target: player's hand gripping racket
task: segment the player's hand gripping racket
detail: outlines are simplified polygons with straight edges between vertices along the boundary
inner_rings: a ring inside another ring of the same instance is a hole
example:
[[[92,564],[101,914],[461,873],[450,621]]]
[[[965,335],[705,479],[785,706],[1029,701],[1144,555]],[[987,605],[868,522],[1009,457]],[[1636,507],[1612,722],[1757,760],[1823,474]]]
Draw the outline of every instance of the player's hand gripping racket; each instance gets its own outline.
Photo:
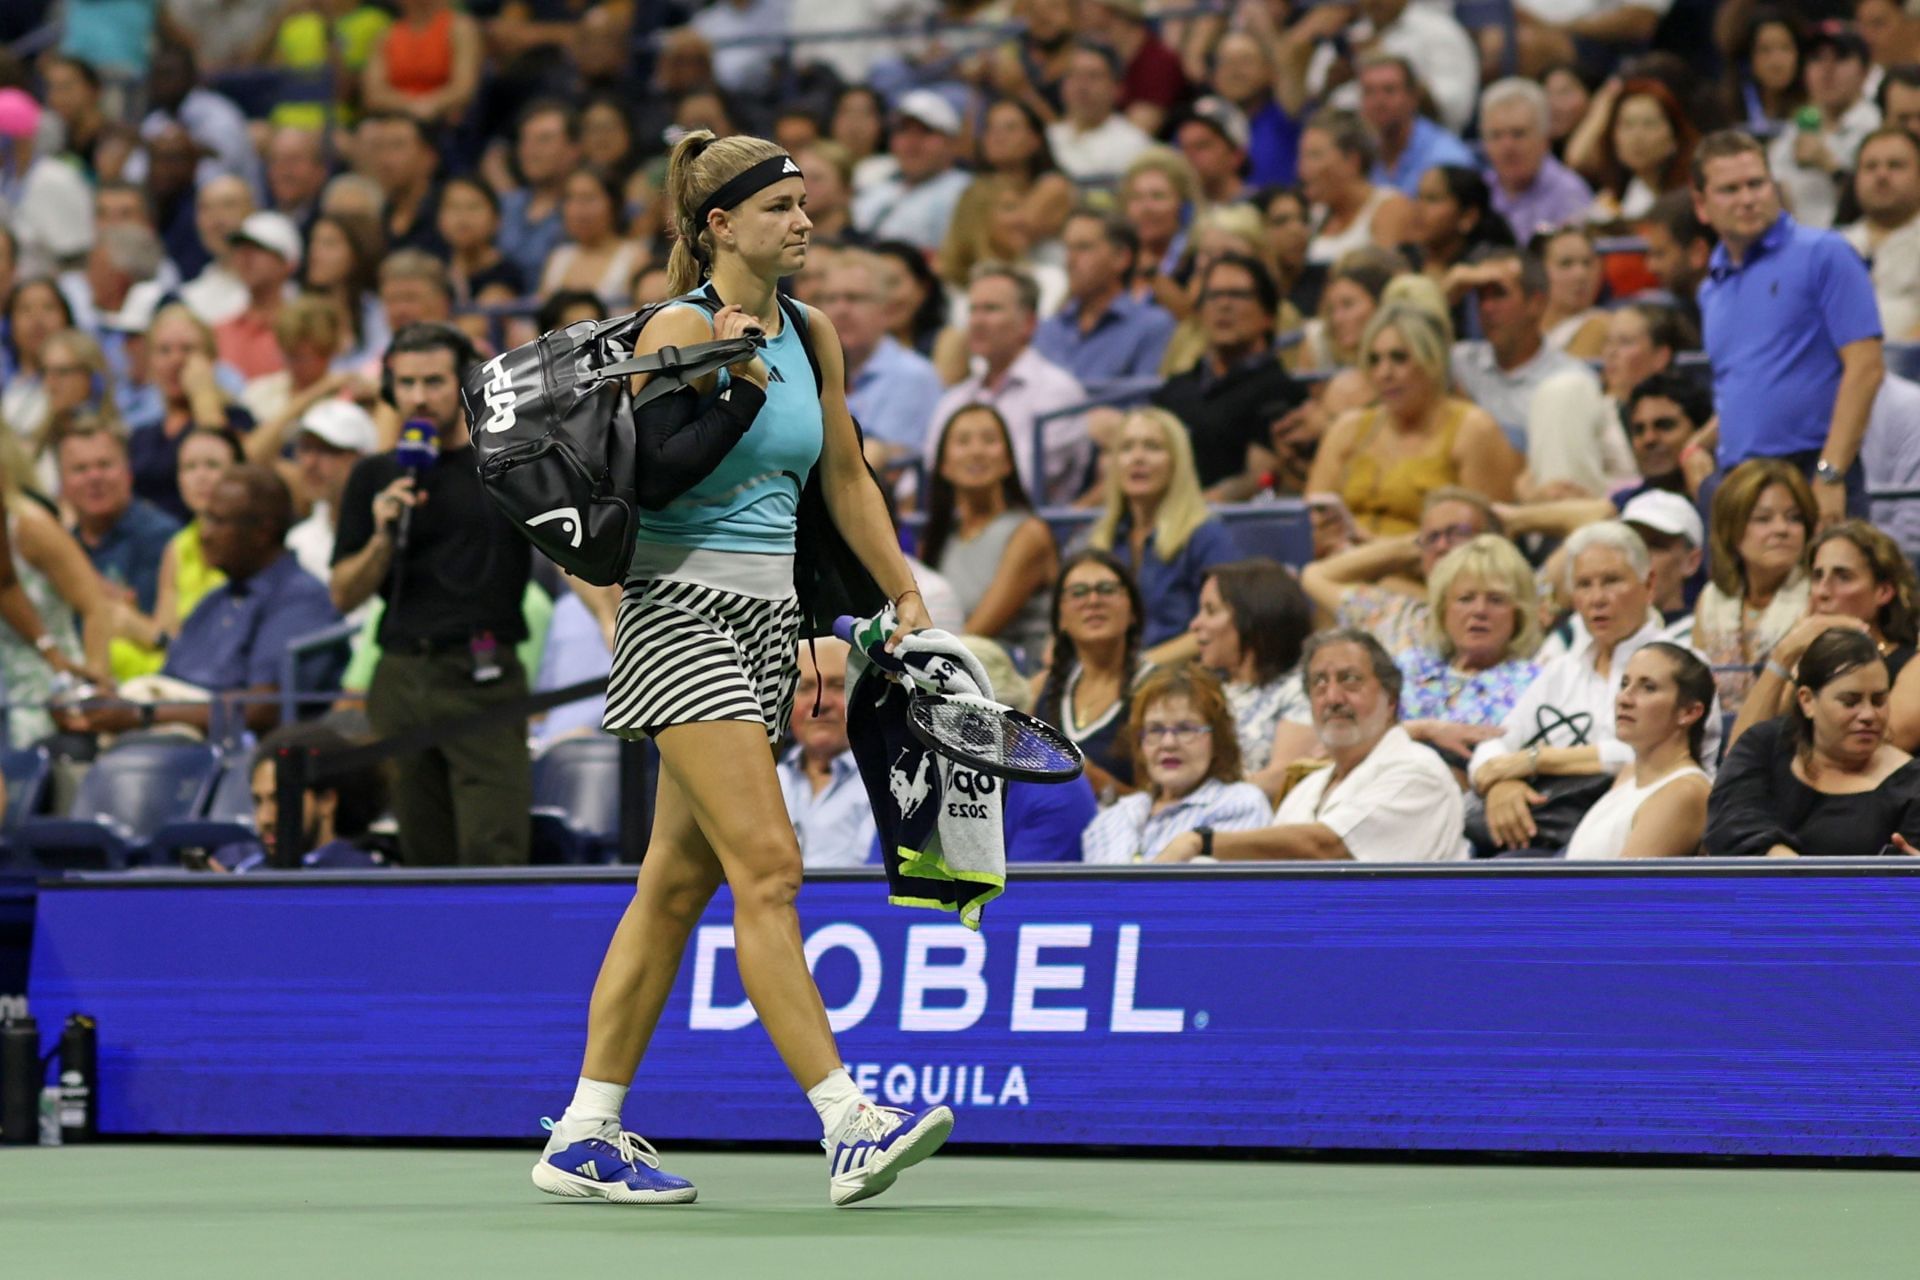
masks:
[[[934,752],[979,771],[1005,779],[1043,783],[1065,783],[1081,775],[1084,762],[1080,748],[1053,725],[987,698],[940,692],[933,688],[900,657],[885,650],[886,629],[881,629],[862,647],[869,660],[909,691],[908,725],[915,738]],[[861,645],[854,632],[862,620],[844,615],[835,623],[835,634],[850,644]]]

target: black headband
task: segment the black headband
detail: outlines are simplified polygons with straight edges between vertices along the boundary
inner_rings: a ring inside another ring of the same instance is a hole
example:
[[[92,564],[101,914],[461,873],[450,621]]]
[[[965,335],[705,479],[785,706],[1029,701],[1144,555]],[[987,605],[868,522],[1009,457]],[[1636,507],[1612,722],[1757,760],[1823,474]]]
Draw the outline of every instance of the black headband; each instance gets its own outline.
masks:
[[[696,225],[703,229],[711,212],[717,209],[731,209],[763,189],[789,177],[801,177],[801,170],[791,156],[783,152],[754,165],[723,184],[702,202],[696,220]]]

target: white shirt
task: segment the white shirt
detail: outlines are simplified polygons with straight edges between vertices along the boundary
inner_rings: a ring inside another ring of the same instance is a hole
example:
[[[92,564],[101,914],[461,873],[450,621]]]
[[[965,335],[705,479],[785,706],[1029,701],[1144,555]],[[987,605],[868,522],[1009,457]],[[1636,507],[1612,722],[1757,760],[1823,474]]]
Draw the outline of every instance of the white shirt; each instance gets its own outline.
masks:
[[[957,635],[962,634],[967,615],[954,588],[945,576],[915,557],[907,556],[906,560],[929,616],[935,627]]]
[[[1598,16],[1629,8],[1641,8],[1663,15],[1671,9],[1674,0],[1526,0],[1515,7],[1549,24],[1561,26],[1578,19]]]
[[[1121,175],[1136,157],[1154,143],[1148,135],[1124,116],[1115,112],[1094,128],[1083,131],[1064,118],[1046,127],[1048,142],[1060,169],[1074,180],[1110,179]]]
[[[293,554],[303,570],[325,585],[330,582],[332,556],[336,541],[337,523],[329,503],[324,500],[316,500],[308,517],[295,524],[287,533],[283,543]],[[371,597],[344,619],[356,623],[364,623],[373,608],[373,601]]]
[[[1608,673],[1603,676],[1595,669],[1594,638],[1582,628],[1569,651],[1545,664],[1504,720],[1500,737],[1481,742],[1472,753],[1468,770],[1469,778],[1491,759],[1539,745],[1545,747],[1596,746],[1602,772],[1612,772],[1633,762],[1633,749],[1615,738],[1614,702],[1622,672],[1635,652],[1650,643],[1668,638],[1664,621],[1652,610],[1641,628],[1613,648]],[[1708,713],[1703,759],[1717,761],[1722,730],[1718,695]]]
[[[745,5],[719,0],[696,12],[687,24],[716,45],[737,37],[778,35],[787,32],[789,21],[788,7],[784,0],[749,0]],[[764,94],[773,87],[771,71],[780,46],[771,44],[731,45],[717,48],[712,56],[715,79],[728,92]]]
[[[935,408],[924,454],[929,472],[936,466],[939,442],[946,423],[961,407],[980,402],[996,408],[1007,422],[1021,479],[1036,504],[1067,503],[1079,495],[1090,452],[1083,416],[1051,420],[1044,429],[1045,485],[1037,488],[1033,474],[1035,421],[1040,416],[1083,403],[1087,396],[1077,378],[1028,347],[1010,364],[997,390],[988,387],[984,366],[976,360],[974,374],[948,390]]]
[[[36,158],[16,180],[0,170],[0,224],[10,227],[19,243],[17,274],[22,280],[30,275],[51,274],[70,259],[85,253],[92,245],[94,233],[92,192],[85,179],[73,166],[47,155]]]
[[[1837,180],[1825,170],[1802,168],[1794,159],[1794,146],[1799,130],[1790,123],[1768,146],[1769,163],[1787,205],[1796,220],[1805,226],[1832,227],[1844,179]],[[1836,128],[1822,130],[1820,136],[1834,164],[1850,172],[1861,143],[1881,122],[1880,110],[1871,100],[1862,97],[1840,119]]]
[[[1874,247],[1865,220],[1841,228],[1841,233],[1870,265],[1871,278],[1880,310],[1883,331],[1889,341],[1906,341],[1920,326],[1920,215],[1883,237]]]
[[[788,30],[795,36],[810,33],[859,29],[907,31],[938,12],[933,0],[790,0]],[[800,65],[825,65],[833,69],[844,84],[864,84],[875,63],[905,60],[914,44],[909,39],[869,37],[851,40],[816,40],[795,45],[792,54]]]
[[[1697,765],[1685,765],[1643,787],[1634,781],[1630,765],[1615,785],[1597,800],[1580,821],[1569,839],[1564,856],[1570,860],[1621,859],[1638,809],[1656,793],[1671,783],[1685,777],[1708,776]]]
[[[1257,830],[1272,823],[1272,808],[1259,788],[1247,782],[1226,783],[1209,777],[1185,797],[1171,801],[1157,813],[1151,812],[1154,799],[1143,790],[1124,797],[1100,812],[1081,835],[1082,862],[1099,865],[1127,864],[1153,859],[1176,837],[1206,825],[1217,831]]]
[[[831,763],[828,785],[816,794],[802,762],[803,749],[796,744],[776,766],[781,788],[802,855],[804,868],[866,866],[877,831],[866,789],[850,749],[840,753]]]
[[[1920,385],[1890,373],[1883,378],[1871,410],[1860,454],[1870,490],[1920,489]],[[1894,539],[1908,555],[1920,554],[1920,501],[1872,502],[1871,521]]]
[[[1299,782],[1280,804],[1273,817],[1276,826],[1318,823],[1331,829],[1345,844],[1350,856],[1359,861],[1394,862],[1451,860],[1463,857],[1464,805],[1458,784],[1434,750],[1413,741],[1401,725],[1392,725],[1364,760],[1336,784],[1332,783],[1333,768],[1321,769]]]
[[[247,308],[250,300],[248,290],[236,275],[215,261],[180,289],[181,300],[207,325],[216,326],[237,316]]]
[[[1480,85],[1479,57],[1473,40],[1453,15],[1451,5],[1433,6],[1410,3],[1397,20],[1377,35],[1376,50],[1407,59],[1431,95],[1443,123],[1452,133],[1461,134],[1472,120]],[[1325,82],[1340,59],[1330,42],[1321,44],[1308,65],[1308,87],[1316,95],[1324,94]],[[1330,105],[1357,110],[1360,103],[1358,80],[1350,80],[1333,91],[1328,100]],[[1364,47],[1374,37],[1371,24],[1362,19],[1349,27],[1350,40],[1356,48]]]

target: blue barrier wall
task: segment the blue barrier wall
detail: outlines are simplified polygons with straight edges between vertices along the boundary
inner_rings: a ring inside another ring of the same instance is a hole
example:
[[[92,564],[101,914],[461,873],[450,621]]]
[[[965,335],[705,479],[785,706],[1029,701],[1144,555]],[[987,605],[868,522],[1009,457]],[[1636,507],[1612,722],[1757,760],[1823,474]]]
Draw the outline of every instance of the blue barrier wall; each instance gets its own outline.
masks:
[[[801,900],[807,943],[850,1066],[875,1097],[900,1106],[944,1099],[960,1111],[955,1141],[1920,1158],[1920,875],[1884,861],[1867,867],[1449,868],[1444,870],[1021,874],[976,936],[934,914],[886,906],[879,882],[857,874],[810,881]],[[590,986],[606,939],[630,892],[626,879],[590,873],[482,878],[129,878],[72,881],[42,890],[30,994],[44,1026],[77,1009],[99,1017],[105,1133],[527,1137],[571,1095]],[[657,1141],[815,1139],[814,1115],[782,1070],[739,989],[724,896],[697,931],[626,1119]]]

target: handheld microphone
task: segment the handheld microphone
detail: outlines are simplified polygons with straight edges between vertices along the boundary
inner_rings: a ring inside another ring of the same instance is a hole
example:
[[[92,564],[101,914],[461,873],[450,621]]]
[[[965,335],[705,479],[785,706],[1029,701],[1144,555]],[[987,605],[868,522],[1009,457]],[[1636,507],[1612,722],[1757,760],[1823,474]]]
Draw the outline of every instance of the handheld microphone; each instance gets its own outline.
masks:
[[[403,424],[395,452],[397,461],[403,473],[414,481],[417,488],[424,474],[437,463],[439,455],[437,426],[431,419],[411,418]],[[413,505],[403,508],[396,530],[395,542],[397,550],[403,552],[408,544]]]

